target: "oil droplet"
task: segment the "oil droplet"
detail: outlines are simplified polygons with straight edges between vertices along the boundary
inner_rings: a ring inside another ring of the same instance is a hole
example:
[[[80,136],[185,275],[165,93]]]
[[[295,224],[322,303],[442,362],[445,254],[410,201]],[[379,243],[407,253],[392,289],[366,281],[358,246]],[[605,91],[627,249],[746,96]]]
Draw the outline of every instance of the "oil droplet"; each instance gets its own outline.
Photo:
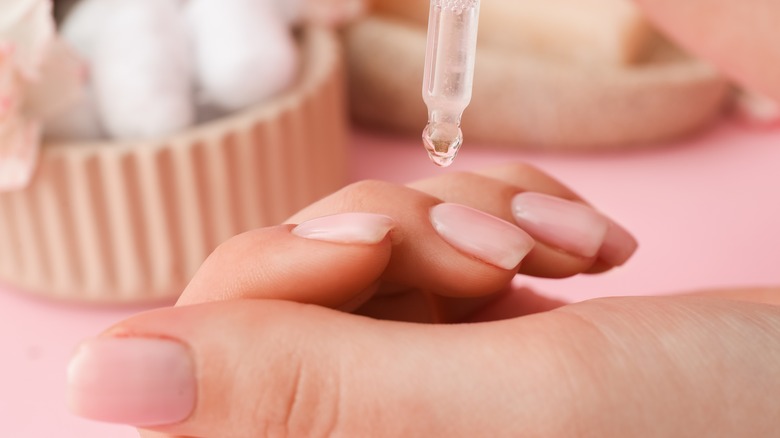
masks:
[[[441,167],[449,167],[454,161],[459,150],[463,143],[463,137],[461,129],[457,124],[445,123],[429,123],[426,127],[423,133],[423,142],[428,152],[430,159],[437,165]]]

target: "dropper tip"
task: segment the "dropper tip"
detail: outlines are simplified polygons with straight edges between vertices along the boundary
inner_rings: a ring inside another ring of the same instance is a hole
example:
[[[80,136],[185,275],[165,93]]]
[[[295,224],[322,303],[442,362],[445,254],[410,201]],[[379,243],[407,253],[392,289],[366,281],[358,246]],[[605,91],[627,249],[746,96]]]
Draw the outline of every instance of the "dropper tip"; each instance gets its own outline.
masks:
[[[463,142],[462,132],[457,125],[429,124],[423,132],[423,142],[430,158],[438,167],[449,167],[454,161]]]
[[[429,157],[433,163],[442,168],[446,168],[451,166],[454,162],[455,156],[440,156],[429,152]]]

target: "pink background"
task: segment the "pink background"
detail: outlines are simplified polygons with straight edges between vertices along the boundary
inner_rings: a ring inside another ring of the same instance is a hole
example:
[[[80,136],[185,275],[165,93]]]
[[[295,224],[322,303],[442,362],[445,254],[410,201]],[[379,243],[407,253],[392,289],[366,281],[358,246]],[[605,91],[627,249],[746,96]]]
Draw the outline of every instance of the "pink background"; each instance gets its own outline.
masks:
[[[780,130],[751,131],[727,122],[700,136],[673,144],[622,153],[564,155],[524,152],[467,143],[452,171],[466,170],[503,162],[528,161],[552,173],[635,233],[642,246],[634,259],[627,266],[603,276],[579,277],[562,281],[548,281],[524,278],[520,280],[552,294],[576,300],[608,295],[653,294],[699,288],[738,285],[780,284]],[[4,357],[0,374],[0,425],[3,437],[120,438],[137,436],[131,428],[92,423],[70,416],[64,406],[64,377],[68,357],[81,339],[93,336],[109,325],[141,309],[97,309],[36,299],[0,287],[0,345]],[[371,178],[402,182],[442,172],[429,163],[418,140],[397,138],[356,131],[353,143],[352,180]]]

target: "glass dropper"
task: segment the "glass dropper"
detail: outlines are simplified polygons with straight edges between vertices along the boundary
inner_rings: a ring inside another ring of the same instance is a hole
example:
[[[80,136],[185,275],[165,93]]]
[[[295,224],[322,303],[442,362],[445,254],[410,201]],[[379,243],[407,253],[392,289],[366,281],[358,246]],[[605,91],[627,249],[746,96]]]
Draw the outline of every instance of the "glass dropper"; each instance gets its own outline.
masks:
[[[423,88],[423,99],[428,108],[428,124],[423,132],[423,141],[432,161],[443,168],[451,165],[463,143],[463,135],[461,129],[461,119],[463,113],[471,101],[476,52],[480,0],[431,0],[428,31],[428,37]]]

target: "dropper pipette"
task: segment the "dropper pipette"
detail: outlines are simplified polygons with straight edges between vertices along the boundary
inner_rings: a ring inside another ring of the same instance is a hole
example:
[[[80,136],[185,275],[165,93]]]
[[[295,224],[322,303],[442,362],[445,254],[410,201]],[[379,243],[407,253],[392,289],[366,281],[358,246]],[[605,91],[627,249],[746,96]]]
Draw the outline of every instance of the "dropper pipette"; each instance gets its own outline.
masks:
[[[443,168],[451,165],[463,143],[463,135],[461,129],[461,118],[471,99],[475,64],[480,0],[431,0],[428,31],[428,37],[423,88],[423,99],[428,108],[429,119],[428,124],[423,132],[423,141],[432,161]]]

